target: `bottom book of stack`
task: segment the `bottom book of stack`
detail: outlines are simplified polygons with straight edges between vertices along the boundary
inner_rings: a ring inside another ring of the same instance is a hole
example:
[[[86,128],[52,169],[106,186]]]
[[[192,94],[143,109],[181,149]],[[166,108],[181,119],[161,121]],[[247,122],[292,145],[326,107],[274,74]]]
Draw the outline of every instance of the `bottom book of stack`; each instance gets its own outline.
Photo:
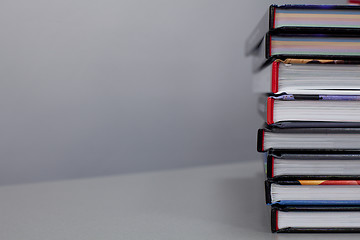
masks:
[[[339,232],[337,233],[346,232],[360,232],[360,206],[289,206],[273,205],[271,211],[271,224],[272,232],[286,233],[289,232]]]

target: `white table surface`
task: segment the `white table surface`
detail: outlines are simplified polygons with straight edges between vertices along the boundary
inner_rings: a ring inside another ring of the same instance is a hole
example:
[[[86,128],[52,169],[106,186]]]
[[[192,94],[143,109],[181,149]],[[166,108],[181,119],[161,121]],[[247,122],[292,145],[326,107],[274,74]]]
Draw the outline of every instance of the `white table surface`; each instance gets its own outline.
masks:
[[[85,179],[7,186],[0,187],[0,239],[8,240],[33,239],[44,239],[49,240],[62,239],[90,240],[125,239],[152,239],[156,240],[187,239],[205,240],[219,239],[223,240],[230,239],[238,240],[244,239],[360,239],[360,235],[356,234],[274,234],[270,233],[270,221],[264,201],[264,189],[262,168],[260,159],[252,162],[202,167],[180,170],[176,170]]]

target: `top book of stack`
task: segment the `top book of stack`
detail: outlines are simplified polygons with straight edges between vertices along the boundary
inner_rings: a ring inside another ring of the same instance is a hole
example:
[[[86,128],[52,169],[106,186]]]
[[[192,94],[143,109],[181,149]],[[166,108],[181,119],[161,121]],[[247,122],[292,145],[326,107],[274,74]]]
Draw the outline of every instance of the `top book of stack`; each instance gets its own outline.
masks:
[[[319,59],[360,59],[360,6],[348,5],[285,5],[279,6],[275,5],[271,5],[268,11],[247,40],[246,43],[246,55],[253,55],[258,59],[255,68],[260,68],[276,59],[298,58]]]

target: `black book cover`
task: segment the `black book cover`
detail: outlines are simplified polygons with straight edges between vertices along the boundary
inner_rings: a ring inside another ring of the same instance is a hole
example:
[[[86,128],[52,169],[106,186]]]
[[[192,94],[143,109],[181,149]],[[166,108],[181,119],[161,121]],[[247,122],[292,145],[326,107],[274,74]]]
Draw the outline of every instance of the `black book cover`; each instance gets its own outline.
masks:
[[[280,133],[285,133],[284,134],[288,133],[309,134],[313,133],[316,134],[316,133],[323,134],[360,134],[360,128],[326,128],[322,127],[310,128],[280,128],[269,126],[264,127],[266,128],[260,129],[258,130],[257,137],[257,151],[260,152],[266,152],[267,150],[290,151],[299,151],[297,152],[306,151],[328,151],[335,152],[352,151],[349,149],[334,149],[336,148],[330,149],[288,149],[264,149],[264,140],[265,132]],[[355,151],[358,149],[353,149],[351,150]]]
[[[355,179],[360,180],[360,175],[282,175],[274,176],[274,163],[273,165],[274,158],[281,159],[285,159],[292,160],[290,159],[299,160],[322,160],[326,161],[337,160],[341,159],[344,160],[360,160],[360,151],[344,151],[340,152],[328,151],[301,151],[303,152],[293,151],[284,152],[282,151],[271,150],[267,152],[266,162],[267,160],[266,168],[267,178],[273,181],[280,180],[293,180],[302,179],[306,180],[310,179],[315,180],[330,180]]]
[[[360,206],[272,206],[271,213],[271,231],[279,233],[331,233],[329,232],[336,233],[360,233],[360,228],[355,228],[351,227],[347,228],[297,228],[291,227],[278,229],[278,212],[281,211],[287,212],[294,211],[310,212],[313,211],[334,212],[334,214],[337,212],[343,212],[360,211]]]
[[[355,10],[360,10],[360,6],[352,5],[303,5],[271,5],[268,10],[265,14],[252,32],[247,40],[245,45],[246,55],[249,55],[253,53],[255,49],[257,49],[264,37],[267,33],[272,34],[330,34],[353,35],[360,35],[360,28],[355,28],[351,27],[347,28],[341,27],[314,27],[292,26],[284,26],[275,28],[274,23],[276,9],[320,9]]]
[[[356,35],[354,34],[350,35],[338,34],[340,33],[329,35],[312,34],[294,33],[287,33],[277,34],[269,32],[265,34],[263,38],[257,46],[251,53],[252,57],[253,55],[252,70],[256,72],[261,70],[276,60],[296,59],[318,59],[335,60],[358,61],[360,60],[360,55],[344,55],[322,54],[306,54],[302,53],[274,54],[271,51],[271,37],[274,36],[294,38],[298,38],[300,37],[305,39],[307,38],[314,37],[319,39],[324,38],[342,38],[346,37],[360,39],[360,28],[359,31]]]

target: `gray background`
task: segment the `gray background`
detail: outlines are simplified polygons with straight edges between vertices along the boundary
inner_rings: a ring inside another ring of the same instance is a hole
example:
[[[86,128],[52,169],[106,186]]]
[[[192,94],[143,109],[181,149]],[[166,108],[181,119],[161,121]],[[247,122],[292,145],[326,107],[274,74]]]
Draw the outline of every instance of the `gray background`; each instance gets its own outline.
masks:
[[[256,151],[256,131],[262,122],[256,111],[256,97],[251,92],[251,68],[249,60],[244,57],[244,41],[273,1],[235,0],[96,0],[2,0],[0,10],[1,47],[0,54],[0,107],[1,111],[0,126],[0,184],[8,184],[68,178],[84,177],[232,162],[260,158]],[[346,1],[319,1],[315,3],[343,3]]]

